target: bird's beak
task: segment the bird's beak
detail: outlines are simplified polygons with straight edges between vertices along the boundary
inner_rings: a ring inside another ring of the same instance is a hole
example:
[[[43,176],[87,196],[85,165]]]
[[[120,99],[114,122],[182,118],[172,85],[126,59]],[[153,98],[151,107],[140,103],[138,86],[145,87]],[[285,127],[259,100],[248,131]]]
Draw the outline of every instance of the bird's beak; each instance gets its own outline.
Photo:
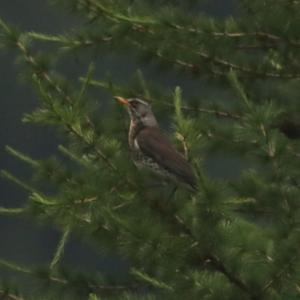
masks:
[[[121,103],[121,104],[125,105],[129,105],[129,101],[125,98],[118,96],[114,96],[114,100],[115,99]]]

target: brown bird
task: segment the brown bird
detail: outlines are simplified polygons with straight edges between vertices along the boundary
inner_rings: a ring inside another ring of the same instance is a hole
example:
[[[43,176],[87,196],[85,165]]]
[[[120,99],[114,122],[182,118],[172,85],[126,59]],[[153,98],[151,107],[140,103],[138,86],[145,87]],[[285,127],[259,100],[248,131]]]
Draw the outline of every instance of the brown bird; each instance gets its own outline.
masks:
[[[168,138],[160,129],[151,108],[150,104],[137,98],[128,99],[118,96],[114,98],[124,105],[125,105],[129,114],[131,119],[128,138],[130,150],[132,151],[134,163],[139,167],[146,167],[159,174],[196,189],[196,178],[193,170],[191,166],[181,153],[177,151]]]

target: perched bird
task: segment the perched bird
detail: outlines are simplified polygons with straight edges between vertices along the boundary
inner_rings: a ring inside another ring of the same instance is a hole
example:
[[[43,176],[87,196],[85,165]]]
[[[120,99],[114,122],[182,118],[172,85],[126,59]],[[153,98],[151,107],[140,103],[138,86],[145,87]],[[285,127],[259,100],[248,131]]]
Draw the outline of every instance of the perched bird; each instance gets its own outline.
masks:
[[[189,186],[194,189],[196,189],[196,178],[193,170],[191,166],[181,153],[177,151],[168,138],[160,129],[151,108],[150,104],[137,98],[126,99],[122,97],[116,96],[114,98],[124,105],[125,105],[131,119],[128,138],[130,150],[132,151],[134,163],[139,167],[145,167],[159,174]]]

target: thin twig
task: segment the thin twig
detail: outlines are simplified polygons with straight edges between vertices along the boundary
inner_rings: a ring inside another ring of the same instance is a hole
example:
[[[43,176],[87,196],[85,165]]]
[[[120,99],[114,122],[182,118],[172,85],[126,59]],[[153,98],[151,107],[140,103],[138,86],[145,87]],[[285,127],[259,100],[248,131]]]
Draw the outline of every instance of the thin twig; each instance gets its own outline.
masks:
[[[0,215],[3,214],[13,215],[22,214],[26,211],[25,208],[12,208],[0,207]]]
[[[50,35],[42,33],[36,32],[30,32],[26,33],[26,35],[35,40],[41,41],[58,43],[68,45],[75,47],[81,47],[79,46],[88,47],[92,45],[96,43],[95,42],[99,43],[100,42],[104,42],[106,43],[111,41],[113,37],[109,36],[104,36],[98,37],[94,39],[82,39],[76,40],[76,36],[72,37],[72,36],[68,37],[61,35]],[[63,47],[67,49],[67,46]]]
[[[238,120],[242,119],[242,116],[239,114],[227,111],[223,111],[212,109],[200,107],[191,107],[184,105],[181,108],[186,111],[197,111],[201,113],[205,113],[215,115],[218,117],[230,118],[233,119]],[[168,106],[172,106],[174,105],[165,101],[160,101],[164,104]]]
[[[94,291],[106,291],[111,290],[109,291],[117,290],[115,291],[126,290],[134,290],[140,287],[143,287],[143,285],[135,283],[130,284],[126,285],[109,285],[101,284],[87,283],[88,288]],[[37,277],[37,275],[35,271],[28,268],[22,267],[13,263],[8,262],[3,260],[0,260],[0,265],[1,265],[12,270],[33,276]],[[52,281],[52,282],[64,285],[69,284],[69,280],[56,276],[52,275],[48,275],[50,276],[44,278],[44,279]],[[10,299],[19,300],[23,300],[23,298],[12,298]],[[1,294],[1,289],[0,292]]]
[[[212,32],[206,31],[204,31],[200,29],[193,28],[189,28],[175,24],[170,24],[170,27],[173,28],[177,30],[200,34],[205,35],[209,35],[215,37],[221,37],[238,38],[249,37],[264,38],[270,41],[275,42],[285,42],[291,45],[296,47],[300,47],[300,41],[296,40],[291,40],[285,39],[277,35],[266,32],[261,31],[251,32],[225,32],[227,31],[222,32],[210,31]]]
[[[96,197],[91,197],[78,200],[75,200],[74,203],[79,204],[85,204],[94,202],[99,198],[95,196]]]
[[[1,299],[14,300],[26,300],[22,297],[17,295],[10,292],[6,291],[2,289],[0,289],[0,297]],[[4,297],[6,298],[3,298]]]
[[[259,300],[260,298],[260,296],[256,295],[253,290],[252,290],[248,287],[246,285],[242,280],[228,270],[225,266],[221,261],[220,259],[215,256],[208,256],[208,258],[211,262],[215,269],[222,273],[228,280],[242,290],[247,294],[248,294],[251,300]]]
[[[293,262],[297,257],[298,256],[293,256],[289,261],[284,267],[282,267],[280,271],[274,275],[274,276],[270,281],[266,283],[262,290],[262,293],[266,292],[275,282],[276,281],[282,276],[291,265]]]

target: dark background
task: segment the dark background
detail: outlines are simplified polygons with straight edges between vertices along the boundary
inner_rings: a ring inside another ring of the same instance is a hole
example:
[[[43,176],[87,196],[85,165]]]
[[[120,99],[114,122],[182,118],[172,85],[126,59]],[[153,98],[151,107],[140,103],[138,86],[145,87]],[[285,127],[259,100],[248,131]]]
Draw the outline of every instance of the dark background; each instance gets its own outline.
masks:
[[[31,171],[19,161],[9,155],[5,151],[5,145],[9,145],[37,159],[45,158],[57,154],[57,145],[63,142],[63,138],[52,128],[35,126],[20,122],[24,113],[32,111],[38,103],[35,95],[29,86],[22,83],[19,77],[20,71],[19,66],[15,64],[16,52],[10,53],[0,53],[0,89],[1,93],[0,120],[0,169],[7,169],[18,177],[25,178],[31,176]],[[34,224],[31,220],[18,217],[0,215],[0,258],[10,260],[21,264],[35,266],[49,263],[57,245],[60,235],[54,228]],[[0,5],[0,17],[12,24],[17,25],[21,30],[51,33],[62,33],[75,26],[84,26],[84,21],[57,7],[48,5],[47,1],[35,0],[1,0]],[[177,85],[181,86],[185,93],[197,93],[200,89],[206,94],[207,98],[215,98],[224,99],[229,97],[228,92],[209,87],[198,79],[161,72],[156,65],[146,66],[140,66],[135,58],[124,56],[115,56],[111,55],[96,59],[97,78],[109,71],[121,80],[125,80],[139,67],[143,70],[147,79],[154,79],[165,87],[173,88]],[[64,265],[80,270],[94,270],[114,274],[127,269],[128,264],[117,259],[113,254],[109,257],[101,255],[80,242],[80,237],[73,236],[67,246],[63,261]],[[22,207],[27,199],[27,193],[12,183],[0,178],[0,206],[7,207]],[[239,162],[233,157],[215,157],[208,162],[208,170],[212,175],[226,177],[236,176],[239,168]],[[88,58],[81,59],[70,57],[61,64],[61,71],[74,80],[86,71]],[[218,0],[220,1],[208,1],[204,8],[209,13],[221,16],[225,16],[233,12],[233,6],[232,1]],[[0,278],[24,279],[15,273],[7,271],[0,267]],[[104,93],[102,97],[108,97]]]

